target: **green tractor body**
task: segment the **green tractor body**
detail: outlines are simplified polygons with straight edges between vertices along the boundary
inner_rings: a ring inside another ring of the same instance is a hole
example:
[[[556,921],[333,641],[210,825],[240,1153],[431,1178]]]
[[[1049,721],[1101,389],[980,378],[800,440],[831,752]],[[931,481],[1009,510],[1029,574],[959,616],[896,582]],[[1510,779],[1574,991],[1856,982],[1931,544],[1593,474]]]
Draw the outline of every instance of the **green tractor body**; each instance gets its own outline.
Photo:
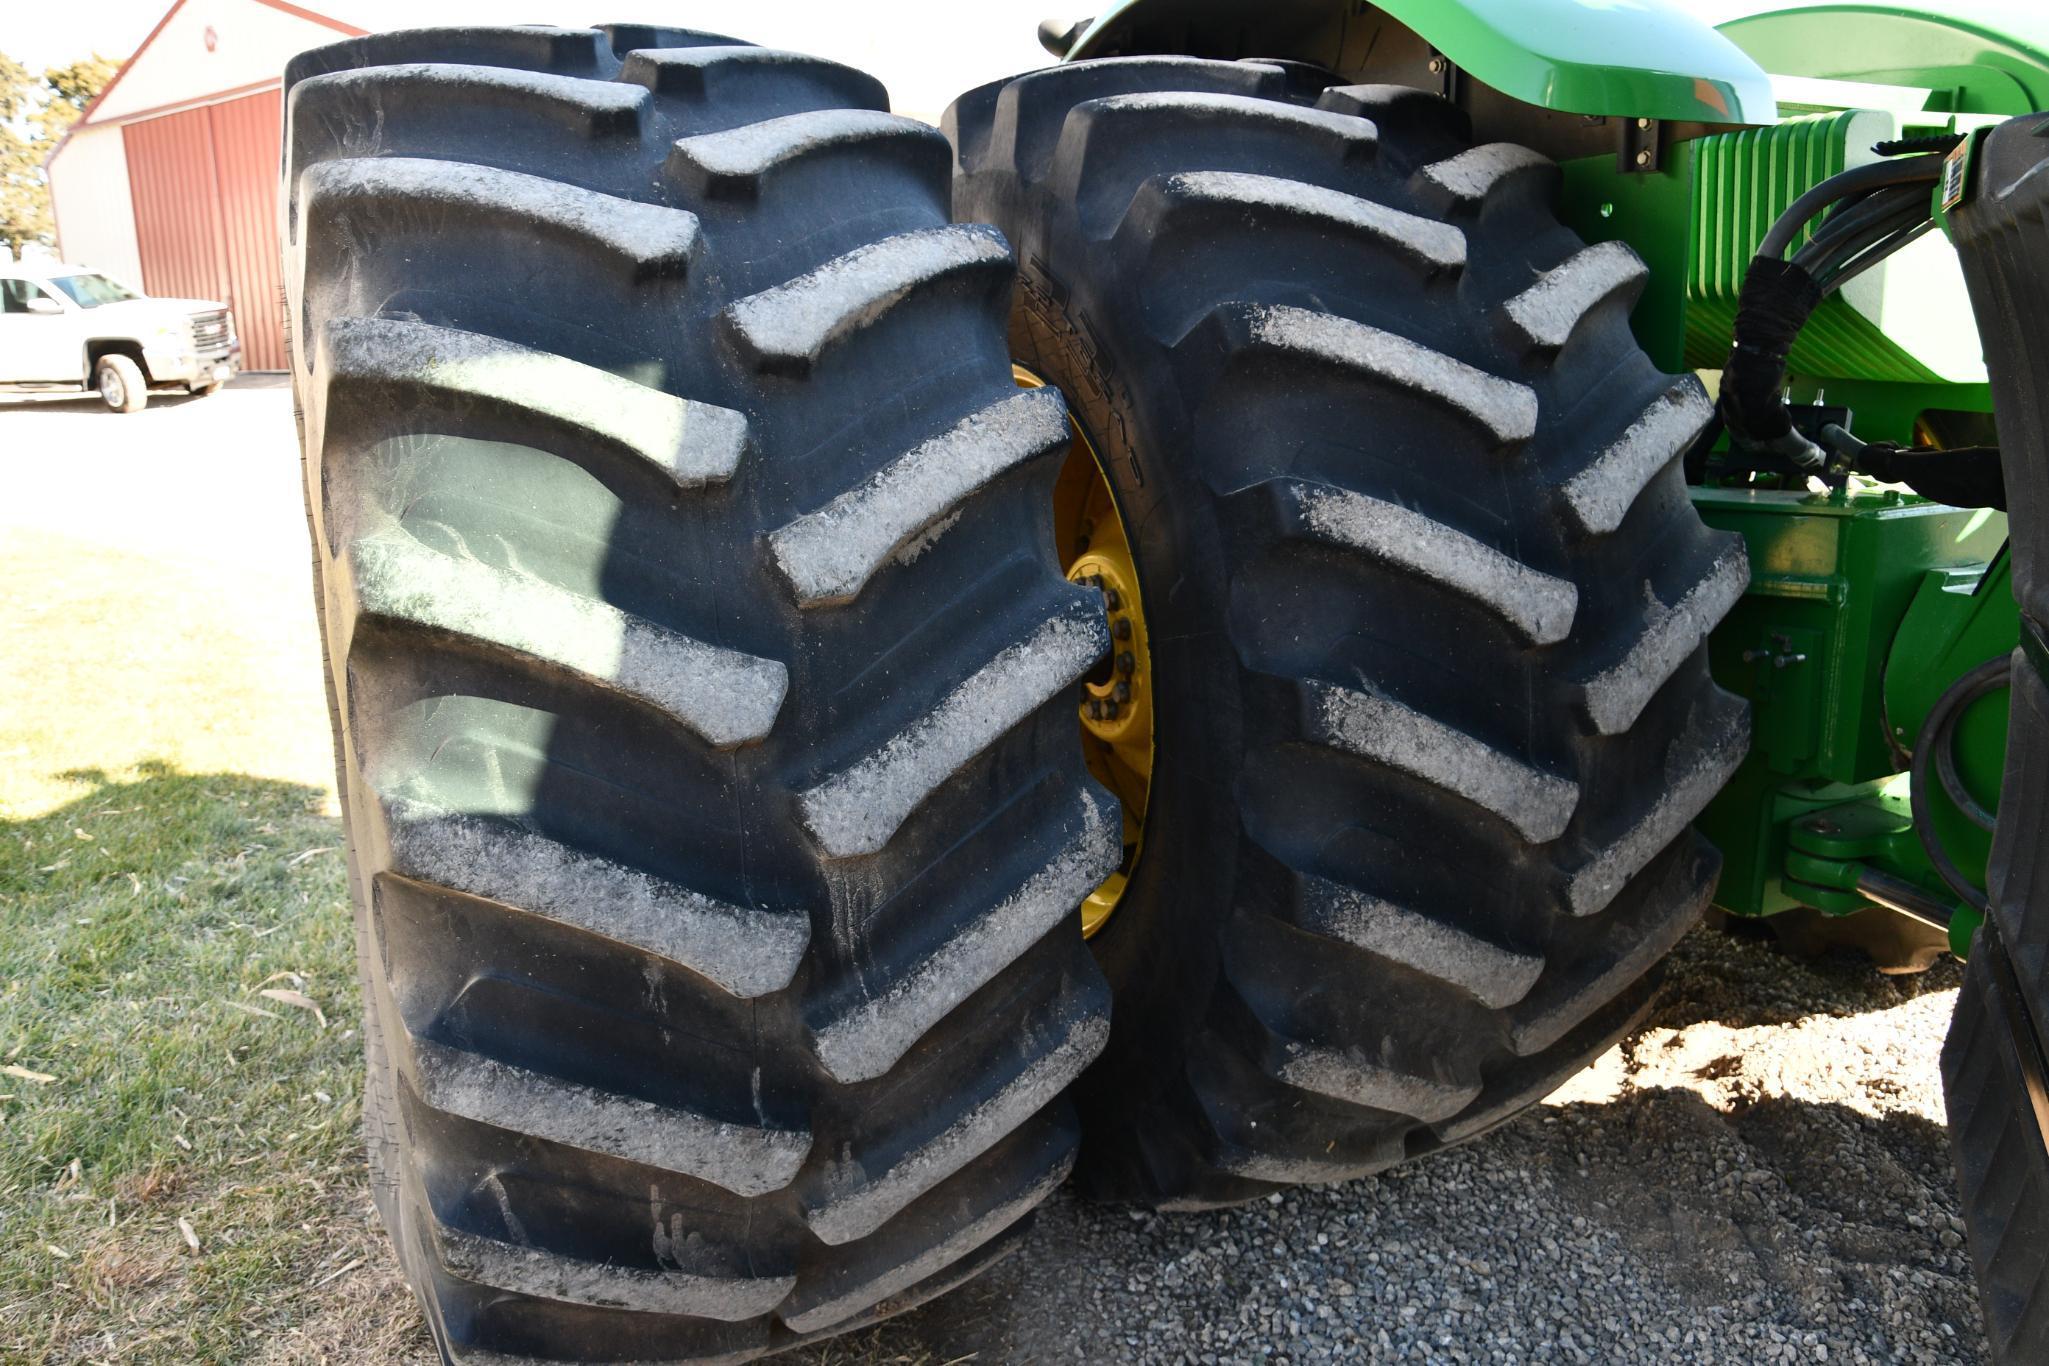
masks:
[[[2049,105],[2049,18],[2033,6],[1812,4],[1752,15],[1712,28],[1672,3],[1616,7],[1591,0],[1403,0],[1377,5],[1291,0],[1258,8],[1174,0],[1123,0],[1072,35],[1067,60],[1152,52],[1297,60],[1334,69],[1349,80],[1434,88],[1467,108],[1478,136],[1530,144],[1562,163],[1561,215],[1587,242],[1626,241],[1650,267],[1632,326],[1660,368],[1717,375],[1727,355],[1745,273],[1765,232],[1805,191],[1834,175],[1879,160],[1878,143],[1983,129]],[[1974,668],[2012,653],[2019,636],[2000,511],[1946,506],[1897,488],[1853,484],[1822,493],[1709,477],[1692,494],[1708,525],[1743,535],[1751,560],[1750,588],[1711,641],[1715,679],[1753,705],[1752,753],[1699,824],[1725,857],[1715,905],[1744,918],[1808,908],[1832,917],[1903,914],[1940,927],[1962,954],[1982,916],[1945,884],[1913,823],[1909,758],[1941,697]],[[1872,439],[1936,448],[1989,439],[1993,400],[1956,249],[1935,233],[1827,298],[1799,333],[1786,366],[1791,399]],[[2006,736],[2004,691],[1990,689],[1944,721],[1945,766],[1982,812],[1996,811]],[[1916,794],[1948,860],[1982,887],[1991,836],[1938,784]]]
[[[1376,75],[1392,82],[1400,63],[1414,63],[1415,85],[1453,70],[1523,104],[1567,114],[1729,123],[1769,122],[1774,115],[1770,82],[1743,51],[1679,7],[1661,0],[1623,7],[1583,0],[1397,0],[1371,7],[1327,0],[1285,0],[1248,15],[1242,6],[1166,0],[1122,0],[1089,25],[1066,55],[1069,60],[1156,49],[1166,29],[1181,34],[1179,51],[1202,56],[1223,55],[1224,47],[1245,44],[1244,56],[1278,56],[1320,63],[1340,72],[1372,62]]]

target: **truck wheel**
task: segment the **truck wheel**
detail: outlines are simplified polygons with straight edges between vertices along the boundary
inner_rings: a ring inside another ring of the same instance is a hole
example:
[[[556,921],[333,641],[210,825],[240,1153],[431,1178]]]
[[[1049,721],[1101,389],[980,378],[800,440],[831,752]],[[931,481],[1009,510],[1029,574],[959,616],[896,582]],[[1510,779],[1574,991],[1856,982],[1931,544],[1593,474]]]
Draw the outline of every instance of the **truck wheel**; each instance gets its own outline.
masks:
[[[428,31],[361,38],[300,56],[289,66],[285,219],[290,336],[367,1007],[368,1119],[374,1194],[442,1350],[455,1360],[733,1359],[858,1325],[932,1296],[1001,1257],[1071,1165],[1079,1133],[1064,1092],[1106,1039],[1108,991],[1080,937],[1074,907],[1116,862],[1117,807],[1083,770],[1073,727],[1074,685],[1108,643],[1100,596],[1063,580],[1046,531],[1051,485],[1070,430],[1058,394],[1017,391],[1003,335],[1015,262],[999,233],[948,223],[948,147],[936,129],[887,113],[883,87],[851,68],[695,32],[618,27]]]
[[[120,353],[102,356],[95,368],[95,388],[108,410],[119,413],[134,413],[144,409],[148,396],[147,383],[140,368],[134,360]]]
[[[1411,89],[1329,88],[1296,65],[1129,57],[1049,69],[970,93],[946,117],[957,152],[954,216],[999,225],[1024,263],[1011,341],[1021,367],[1067,392],[1135,565],[1132,677],[1153,726],[1143,822],[1122,894],[1092,942],[1117,1001],[1110,1046],[1081,1089],[1085,1176],[1095,1191],[1169,1207],[1211,1206],[1373,1171],[1483,1131],[1556,1087],[1639,1018],[1650,971],[1700,914],[1720,859],[1688,826],[1746,749],[1747,711],[1709,681],[1704,639],[1748,582],[1742,542],[1702,527],[1675,463],[1711,412],[1697,381],[1660,374],[1634,343],[1627,318],[1645,268],[1624,246],[1585,246],[1552,215],[1556,168],[1514,145],[1474,146],[1457,108]],[[1104,512],[1063,553],[1099,538]]]

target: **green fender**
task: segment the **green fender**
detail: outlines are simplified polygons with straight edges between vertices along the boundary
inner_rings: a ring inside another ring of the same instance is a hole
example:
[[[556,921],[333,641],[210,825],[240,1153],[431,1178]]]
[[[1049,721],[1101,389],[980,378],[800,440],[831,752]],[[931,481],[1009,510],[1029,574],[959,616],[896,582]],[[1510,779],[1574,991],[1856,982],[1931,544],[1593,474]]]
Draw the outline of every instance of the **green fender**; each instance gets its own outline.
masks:
[[[1736,45],[1671,0],[1381,0],[1378,9],[1419,36],[1469,77],[1524,103],[1571,114],[1768,125],[1777,120],[1772,90],[1766,73]],[[1351,0],[1118,0],[1088,26],[1065,54],[1068,61],[1123,52],[1135,32],[1157,26],[1191,36],[1167,49],[1147,43],[1143,49],[1254,57],[1294,55],[1273,45],[1273,34],[1318,29],[1353,21],[1360,7]],[[1233,51],[1235,36],[1254,28],[1269,46],[1264,51]]]
[[[2041,0],[1928,0],[1902,5],[1816,0],[1730,21],[1720,30],[1772,73],[1927,88],[1937,92],[1930,106],[1934,111],[2012,116],[2049,108],[2049,4]]]

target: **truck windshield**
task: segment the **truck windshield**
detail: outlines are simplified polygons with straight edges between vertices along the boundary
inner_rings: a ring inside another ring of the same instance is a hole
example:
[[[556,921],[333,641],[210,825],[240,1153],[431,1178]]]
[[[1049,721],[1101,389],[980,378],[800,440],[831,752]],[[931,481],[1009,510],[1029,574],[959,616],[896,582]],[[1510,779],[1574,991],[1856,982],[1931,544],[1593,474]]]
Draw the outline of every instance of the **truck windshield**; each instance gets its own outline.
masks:
[[[51,277],[46,282],[62,291],[82,308],[91,308],[110,303],[129,300],[141,297],[121,285],[102,275],[86,273]]]

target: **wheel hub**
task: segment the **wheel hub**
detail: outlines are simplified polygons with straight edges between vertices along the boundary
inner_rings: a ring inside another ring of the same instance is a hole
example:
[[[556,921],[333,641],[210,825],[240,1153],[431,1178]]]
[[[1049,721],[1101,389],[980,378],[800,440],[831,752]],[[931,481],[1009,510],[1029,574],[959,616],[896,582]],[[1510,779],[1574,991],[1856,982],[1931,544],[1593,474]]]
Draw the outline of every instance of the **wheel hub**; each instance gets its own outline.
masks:
[[[1083,936],[1091,937],[1103,927],[1122,897],[1141,851],[1154,760],[1153,675],[1139,582],[1126,530],[1097,453],[1077,423],[1073,441],[1055,488],[1055,533],[1068,580],[1101,592],[1112,639],[1110,657],[1085,679],[1079,714],[1084,754],[1092,775],[1119,798],[1123,814],[1123,858],[1120,868],[1090,894],[1081,907]],[[1021,387],[1039,387],[1043,382],[1022,367],[1013,367]]]

